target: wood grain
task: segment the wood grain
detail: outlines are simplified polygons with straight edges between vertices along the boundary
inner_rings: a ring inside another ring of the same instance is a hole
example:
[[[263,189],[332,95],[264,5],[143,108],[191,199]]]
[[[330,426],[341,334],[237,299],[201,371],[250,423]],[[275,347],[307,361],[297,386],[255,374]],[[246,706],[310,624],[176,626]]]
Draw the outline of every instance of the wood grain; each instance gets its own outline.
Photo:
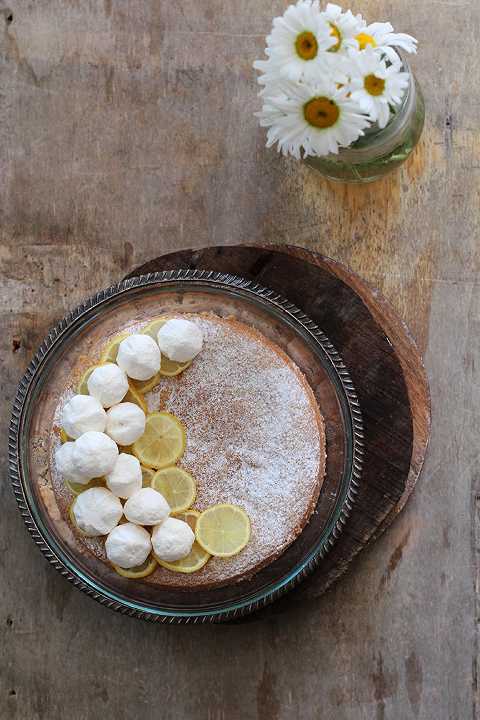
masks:
[[[402,513],[383,536],[354,562],[347,575],[319,599],[301,601],[292,612],[244,627],[152,628],[108,612],[78,593],[45,563],[25,531],[6,480],[6,442],[2,457],[0,544],[0,716],[17,720],[79,720],[122,717],[263,720],[432,720],[472,720],[478,716],[478,647],[479,517],[478,428],[480,420],[480,311],[479,192],[480,107],[477,101],[480,4],[474,1],[354,0],[351,8],[372,20],[391,20],[396,29],[415,34],[421,43],[413,64],[426,98],[427,124],[420,147],[399,173],[363,189],[326,183],[311,170],[265,149],[265,135],[252,114],[259,106],[251,63],[260,56],[272,16],[287,5],[279,0],[206,0],[202,2],[63,0],[0,0],[0,286],[1,428],[5,437],[14,389],[34,350],[53,324],[82,299],[162,253],[189,247],[265,243],[300,245],[347,264],[387,298],[410,328],[425,361],[432,395],[432,437],[422,480]]]

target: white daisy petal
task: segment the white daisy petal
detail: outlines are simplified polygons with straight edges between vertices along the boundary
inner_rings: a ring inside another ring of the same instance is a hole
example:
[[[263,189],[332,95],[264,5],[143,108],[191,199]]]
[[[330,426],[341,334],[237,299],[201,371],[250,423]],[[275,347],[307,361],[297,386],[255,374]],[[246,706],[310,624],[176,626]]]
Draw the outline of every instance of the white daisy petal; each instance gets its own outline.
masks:
[[[387,103],[377,103],[376,107],[377,113],[377,118],[378,124],[381,129],[385,127],[389,121],[390,115],[390,109]]]
[[[339,87],[327,78],[321,78],[315,83],[296,83],[285,81],[276,87],[282,94],[266,98],[261,112],[257,114],[260,120],[260,124],[269,128],[267,134],[267,148],[278,142],[278,150],[285,155],[290,154],[297,158],[309,155],[324,155],[338,152],[339,147],[349,146],[362,135],[369,122],[367,117],[361,113],[359,106],[348,95],[348,89]]]
[[[402,60],[394,49],[393,47],[387,46],[382,46],[380,51],[377,50],[378,53],[384,57],[391,63],[395,65],[402,65]]]
[[[375,36],[385,35],[393,32],[394,30],[393,26],[388,22],[377,22],[369,24],[366,28],[367,33],[371,32],[372,35]]]
[[[357,36],[360,49],[364,49],[369,45],[375,48],[378,52],[383,53],[387,47],[397,47],[409,53],[416,53],[417,47],[417,40],[410,35],[403,33],[395,33],[393,27],[390,23],[381,23],[378,22],[363,26]]]
[[[387,124],[390,116],[390,105],[399,105],[402,101],[410,80],[409,74],[402,69],[401,65],[398,64],[387,66],[385,60],[369,45],[364,51],[349,50],[349,58],[351,62],[351,79],[347,86],[351,93],[352,98],[364,112],[368,113],[370,119],[382,128]]]
[[[384,41],[384,45],[388,45],[398,47],[409,53],[415,54],[417,51],[417,40],[412,36],[408,34],[402,33],[392,33],[386,37]]]
[[[336,42],[330,50],[335,53],[340,52],[345,52],[350,48],[358,48],[358,43],[355,38],[357,34],[361,32],[364,22],[361,15],[354,16],[350,10],[344,12],[340,6],[332,3],[328,3],[325,10],[321,15],[331,28],[331,33]]]
[[[266,75],[259,79],[260,84],[276,83],[278,79],[284,78],[294,81],[298,81],[304,78],[312,78],[327,71],[324,56],[335,41],[330,32],[330,27],[321,16],[319,9],[318,0],[299,0],[296,5],[290,5],[282,16],[274,19],[271,33],[267,36],[267,46],[265,52],[270,60],[254,62],[254,67]]]

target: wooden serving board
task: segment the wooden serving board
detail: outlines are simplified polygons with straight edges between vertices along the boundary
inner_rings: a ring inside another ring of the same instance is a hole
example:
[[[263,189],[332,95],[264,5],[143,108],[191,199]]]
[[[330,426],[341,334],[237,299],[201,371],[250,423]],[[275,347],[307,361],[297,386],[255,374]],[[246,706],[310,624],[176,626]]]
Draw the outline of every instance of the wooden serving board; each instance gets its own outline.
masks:
[[[362,409],[365,434],[365,454],[363,475],[359,494],[345,529],[316,572],[298,588],[262,613],[279,612],[300,599],[318,597],[343,573],[356,555],[383,532],[404,506],[415,485],[424,461],[430,431],[430,403],[428,383],[420,355],[408,330],[383,297],[346,267],[326,257],[292,246],[223,246],[171,253],[157,258],[134,270],[129,276],[178,268],[207,269],[235,274],[254,280],[280,293],[300,308],[322,328],[341,355],[350,372]]]

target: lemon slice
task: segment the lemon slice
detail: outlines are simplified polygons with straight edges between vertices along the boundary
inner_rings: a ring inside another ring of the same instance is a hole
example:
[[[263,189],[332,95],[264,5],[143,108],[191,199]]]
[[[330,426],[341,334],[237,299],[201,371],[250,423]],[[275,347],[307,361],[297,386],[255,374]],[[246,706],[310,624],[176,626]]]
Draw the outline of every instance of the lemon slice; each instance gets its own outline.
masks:
[[[73,511],[74,503],[75,505],[75,500],[73,500],[73,501],[68,508],[68,515],[71,523],[76,531],[81,535],[85,537],[87,537],[87,536],[84,532],[78,525],[75,518]]]
[[[178,418],[168,412],[157,412],[147,416],[144,434],[133,444],[133,453],[145,467],[159,469],[175,464],[184,453],[186,444],[186,437],[185,428]]]
[[[77,394],[89,395],[87,383],[90,376],[93,371],[99,365],[95,365],[87,369],[84,373],[78,385],[77,390]]]
[[[157,559],[157,562],[163,567],[174,572],[178,572],[188,574],[196,571],[202,568],[212,556],[207,552],[195,541],[188,556],[180,560],[170,563]],[[196,523],[200,513],[195,510],[187,510],[187,511],[175,514],[175,517],[188,523],[192,530],[195,532]]]
[[[151,391],[154,387],[160,383],[161,377],[161,372],[157,372],[153,377],[148,380],[144,381],[140,381],[130,380],[130,385],[134,387],[137,392],[143,395]]]
[[[149,468],[143,467],[141,467],[142,475],[142,486],[143,488],[147,487],[151,487],[153,476],[154,478],[155,472],[155,471]]]
[[[144,412],[146,415],[148,412],[148,407],[146,402],[144,398],[140,392],[136,389],[132,382],[129,382],[129,389],[126,394],[122,401],[123,402],[129,402],[137,404]]]
[[[191,508],[185,511],[177,512],[173,513],[175,518],[176,518],[188,523],[193,532],[195,532],[197,520],[201,513],[197,510]]]
[[[132,579],[137,579],[144,578],[153,573],[157,566],[157,560],[153,557],[149,556],[143,564],[132,568],[126,569],[112,563],[113,567],[118,574],[124,577]]]
[[[98,487],[105,486],[105,478],[94,478],[85,484],[77,483],[67,480],[64,481],[67,487],[74,495],[78,495],[86,490],[94,487]]]
[[[156,341],[158,340],[158,332],[162,326],[166,323],[169,318],[166,316],[159,316],[146,325],[140,332],[148,335]]]
[[[250,519],[243,509],[237,506],[226,504],[220,504],[211,507],[201,513],[196,526],[196,538],[201,547],[212,555],[220,557],[230,557],[240,552],[248,542],[250,537]]]
[[[182,559],[171,563],[157,559],[158,564],[171,571],[180,573],[189,574],[199,570],[207,563],[211,556],[208,552],[207,552],[195,541],[189,554],[189,555]]]
[[[161,367],[159,373],[161,375],[173,377],[179,374],[189,367],[192,361],[189,361],[182,363],[170,360],[162,352],[161,359]],[[165,316],[161,316],[150,322],[141,332],[150,335],[158,343],[158,332],[169,318]]]
[[[100,357],[100,362],[105,363],[110,362],[115,363],[117,358],[118,348],[121,341],[130,335],[127,331],[116,336],[111,340],[103,351]]]
[[[172,467],[167,467],[156,472],[151,483],[151,487],[158,491],[164,496],[168,503],[172,512],[178,513],[188,509],[193,504],[196,494],[196,486],[193,477],[187,472],[181,468],[174,466]]]
[[[75,501],[74,501],[69,505],[68,510],[68,516],[72,525],[80,532],[82,532],[78,526],[76,522],[75,517],[73,513],[73,508]]]
[[[177,376],[190,366],[192,361],[188,361],[184,363],[182,363],[168,359],[163,353],[161,356],[161,362],[160,375],[171,377]]]

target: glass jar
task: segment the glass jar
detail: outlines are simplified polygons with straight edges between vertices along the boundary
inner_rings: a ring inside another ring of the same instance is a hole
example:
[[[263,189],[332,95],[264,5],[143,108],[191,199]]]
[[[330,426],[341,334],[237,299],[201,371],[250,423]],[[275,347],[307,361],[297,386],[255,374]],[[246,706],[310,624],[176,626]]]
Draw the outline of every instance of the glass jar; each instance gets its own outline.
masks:
[[[351,147],[340,149],[338,154],[319,157],[310,156],[304,159],[305,163],[318,171],[330,180],[352,183],[367,183],[378,179],[400,166],[412,153],[420,138],[424,126],[425,112],[424,99],[419,85],[406,60],[402,58],[405,70],[410,73],[410,82],[401,105],[397,108],[385,128],[380,129],[376,124],[367,129],[364,136],[358,139]]]

